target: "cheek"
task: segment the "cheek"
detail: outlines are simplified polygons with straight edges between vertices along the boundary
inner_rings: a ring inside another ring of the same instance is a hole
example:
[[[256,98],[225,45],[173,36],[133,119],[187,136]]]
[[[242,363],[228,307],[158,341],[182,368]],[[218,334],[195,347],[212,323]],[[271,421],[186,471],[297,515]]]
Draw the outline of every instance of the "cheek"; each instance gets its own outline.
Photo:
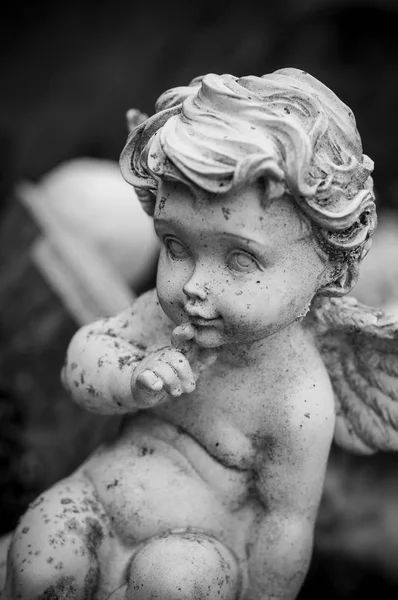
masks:
[[[291,271],[288,278],[286,278],[285,285],[279,290],[278,297],[278,318],[282,326],[288,325],[299,316],[303,313],[315,295],[317,288],[317,274],[316,270],[307,268],[303,271],[298,267]]]
[[[275,282],[269,275],[267,283],[262,282],[258,284],[254,282],[232,293],[224,308],[224,315],[229,314],[228,319],[231,331],[240,336],[250,336],[254,339],[260,337],[269,335],[289,324],[294,320],[302,308],[303,303],[296,293],[294,285],[281,277],[277,277]]]
[[[172,283],[173,279],[172,277],[172,273],[164,257],[160,256],[158,264],[156,284],[158,295],[163,299],[169,298],[174,292],[175,294],[174,287],[175,287]]]
[[[188,269],[184,267],[184,263],[170,263],[170,261],[162,252],[159,258],[157,273],[156,287],[159,299],[161,303],[173,303],[178,301],[183,298],[183,287],[186,281]]]
[[[277,312],[277,303],[271,295],[267,286],[254,283],[242,283],[222,296],[222,302],[221,311],[231,334],[247,337],[248,336],[255,336],[272,326]]]

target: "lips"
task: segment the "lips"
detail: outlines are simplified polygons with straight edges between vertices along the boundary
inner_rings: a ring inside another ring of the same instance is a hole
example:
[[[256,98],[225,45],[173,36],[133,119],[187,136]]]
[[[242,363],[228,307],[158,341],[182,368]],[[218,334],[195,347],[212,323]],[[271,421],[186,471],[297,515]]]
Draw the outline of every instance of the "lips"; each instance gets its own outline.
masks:
[[[211,318],[207,317],[202,313],[206,313],[206,308],[192,302],[187,302],[183,307],[185,314],[188,319],[190,324],[195,327],[212,327],[216,326],[220,324],[222,320],[219,316]]]
[[[220,320],[219,318],[210,319],[206,319],[201,317],[192,317],[190,318],[190,322],[193,326],[200,327],[210,327],[219,325],[221,321]]]

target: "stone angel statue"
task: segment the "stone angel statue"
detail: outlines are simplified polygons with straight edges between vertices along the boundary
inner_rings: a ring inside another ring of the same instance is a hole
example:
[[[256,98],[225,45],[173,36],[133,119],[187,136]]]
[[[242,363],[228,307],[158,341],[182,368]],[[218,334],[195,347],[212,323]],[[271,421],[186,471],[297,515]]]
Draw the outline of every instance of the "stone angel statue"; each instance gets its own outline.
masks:
[[[116,316],[82,327],[71,340],[62,378],[73,399],[81,406],[98,413],[125,415],[118,436],[92,454],[76,472],[41,495],[22,518],[10,542],[3,600],[57,598],[106,600],[249,600],[294,599],[305,577],[311,556],[314,528],[332,439],[352,451],[397,450],[398,350],[397,321],[346,297],[357,280],[360,262],[368,251],[377,222],[372,179],[373,162],[364,154],[352,111],[327,87],[307,73],[289,67],[261,77],[207,74],[186,86],[166,91],[157,102],[155,114],[132,127],[120,161],[123,176],[135,189],[145,211],[152,217],[161,248],[156,286]]]

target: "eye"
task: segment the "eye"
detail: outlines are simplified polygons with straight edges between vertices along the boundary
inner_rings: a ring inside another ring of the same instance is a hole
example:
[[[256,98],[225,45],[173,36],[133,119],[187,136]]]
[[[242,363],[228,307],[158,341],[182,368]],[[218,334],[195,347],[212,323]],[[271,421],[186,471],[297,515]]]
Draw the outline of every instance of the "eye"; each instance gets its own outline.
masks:
[[[255,271],[259,269],[258,262],[249,254],[245,252],[234,252],[229,258],[228,263],[228,267],[232,270],[244,273],[250,273]]]
[[[164,243],[169,254],[172,258],[178,260],[182,260],[188,257],[189,253],[185,247],[179,241],[174,238],[168,237],[164,239]]]

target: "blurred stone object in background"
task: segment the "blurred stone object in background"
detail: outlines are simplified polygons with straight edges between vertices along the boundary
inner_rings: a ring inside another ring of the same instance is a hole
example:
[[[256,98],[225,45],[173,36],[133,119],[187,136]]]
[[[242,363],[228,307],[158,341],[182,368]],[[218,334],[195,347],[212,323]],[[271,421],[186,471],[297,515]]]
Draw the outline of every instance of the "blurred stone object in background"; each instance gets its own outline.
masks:
[[[117,162],[85,158],[71,161],[57,167],[39,181],[38,185],[24,183],[18,186],[17,192],[20,199],[36,221],[43,233],[32,249],[35,264],[79,324],[87,323],[103,316],[110,316],[125,308],[152,280],[156,265],[158,250],[158,243],[150,218],[142,211],[134,190],[122,179]]]

